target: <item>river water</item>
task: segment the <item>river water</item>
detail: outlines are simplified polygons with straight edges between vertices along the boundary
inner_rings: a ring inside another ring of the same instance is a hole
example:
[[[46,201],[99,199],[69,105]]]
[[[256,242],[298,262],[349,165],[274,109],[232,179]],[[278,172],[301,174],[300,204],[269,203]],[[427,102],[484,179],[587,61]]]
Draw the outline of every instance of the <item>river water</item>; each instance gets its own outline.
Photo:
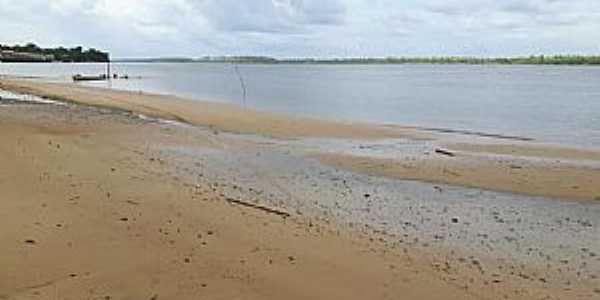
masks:
[[[129,90],[172,94],[194,99],[233,103],[257,109],[307,117],[464,130],[528,137],[544,142],[574,145],[586,147],[600,147],[600,68],[585,66],[416,65],[238,65],[215,63],[116,63],[112,65],[112,72],[131,76],[128,80],[122,79],[105,82],[82,83],[89,85]],[[107,67],[103,64],[0,64],[0,74],[41,77],[54,81],[70,81],[71,76],[78,73],[87,75],[103,73]],[[246,96],[244,100],[240,76],[246,88]]]

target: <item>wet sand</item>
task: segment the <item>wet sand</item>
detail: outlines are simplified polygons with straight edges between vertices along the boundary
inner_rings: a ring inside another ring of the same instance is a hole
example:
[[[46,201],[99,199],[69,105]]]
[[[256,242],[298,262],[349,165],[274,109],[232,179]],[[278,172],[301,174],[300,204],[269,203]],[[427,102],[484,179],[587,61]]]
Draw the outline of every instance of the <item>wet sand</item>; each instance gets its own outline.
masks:
[[[564,146],[555,146],[528,144],[510,144],[512,143],[497,144],[453,143],[455,144],[449,144],[447,147],[461,151],[480,153],[487,153],[500,155],[550,159],[575,160],[600,161],[600,151],[597,150],[568,147]]]
[[[422,170],[443,170],[472,164],[472,176],[481,175],[481,160],[503,160],[489,165],[513,166],[509,170],[526,172],[529,182],[544,184],[528,169],[541,166],[543,172],[565,165],[567,171],[548,175],[569,177],[583,169],[595,181],[594,154],[576,155],[568,150],[560,151],[561,163],[542,157],[525,157],[460,149],[449,144],[456,136],[411,134],[373,135],[371,124],[357,136],[352,124],[319,123],[336,127],[333,131],[317,132],[283,127],[277,133],[261,131],[267,125],[234,130],[241,123],[224,123],[222,127],[168,122],[137,117],[140,112],[114,109],[120,97],[99,107],[0,102],[0,187],[2,199],[0,214],[0,267],[8,271],[0,274],[0,299],[109,299],[195,299],[199,298],[296,299],[593,299],[600,294],[600,246],[597,242],[599,205],[589,197],[592,185],[582,197],[571,192],[553,199],[492,192],[477,189],[428,182],[444,182],[444,178],[416,178],[422,182],[397,180],[394,174],[377,173],[400,161],[409,161]],[[384,161],[367,169],[345,165],[363,159]],[[441,146],[457,154],[453,158],[433,152]],[[246,110],[254,119],[253,124],[269,122]],[[525,195],[532,185],[526,182],[517,192]],[[52,85],[53,90],[71,90],[71,86]],[[90,89],[101,100],[104,90]],[[500,180],[514,177],[508,173],[498,175]],[[543,186],[533,194],[545,194]],[[526,143],[518,147],[535,147]]]
[[[495,158],[477,156],[461,155],[453,158],[437,159],[422,158],[418,159],[388,159],[325,153],[316,155],[322,163],[349,170],[400,179],[434,183],[439,183],[535,196],[541,196],[553,198],[557,200],[570,200],[600,202],[600,165],[597,161],[591,165],[581,165],[551,161],[540,162],[529,160],[510,158]]]

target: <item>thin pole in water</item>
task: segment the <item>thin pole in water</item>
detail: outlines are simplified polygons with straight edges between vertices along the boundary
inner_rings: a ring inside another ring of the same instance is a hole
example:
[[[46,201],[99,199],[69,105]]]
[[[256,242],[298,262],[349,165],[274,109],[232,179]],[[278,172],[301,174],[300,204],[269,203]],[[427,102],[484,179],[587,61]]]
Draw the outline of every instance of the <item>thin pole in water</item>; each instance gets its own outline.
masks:
[[[107,73],[106,75],[108,80],[111,80],[111,67],[110,56],[108,56],[107,65]]]
[[[245,83],[243,78],[240,72],[237,64],[234,64],[234,69],[239,79],[243,94],[242,102],[244,109],[246,106],[246,100],[247,92]]]

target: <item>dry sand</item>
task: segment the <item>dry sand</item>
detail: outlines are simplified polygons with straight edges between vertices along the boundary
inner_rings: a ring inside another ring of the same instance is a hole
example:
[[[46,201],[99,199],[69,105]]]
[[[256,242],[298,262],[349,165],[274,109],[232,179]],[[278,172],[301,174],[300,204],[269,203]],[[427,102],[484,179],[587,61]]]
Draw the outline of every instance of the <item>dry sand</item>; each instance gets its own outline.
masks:
[[[179,135],[158,125],[142,123],[106,111],[93,116],[73,108],[52,108],[55,112],[47,112],[42,106],[0,107],[0,263],[0,299],[466,299],[475,298],[470,292],[441,280],[413,258],[390,252],[368,240],[338,235],[324,223],[318,232],[313,230],[318,223],[309,225],[299,216],[284,218],[257,209],[229,205],[209,180],[198,183],[191,178],[176,176],[169,160],[149,151],[145,143],[210,145],[212,141],[194,140],[184,134]]]

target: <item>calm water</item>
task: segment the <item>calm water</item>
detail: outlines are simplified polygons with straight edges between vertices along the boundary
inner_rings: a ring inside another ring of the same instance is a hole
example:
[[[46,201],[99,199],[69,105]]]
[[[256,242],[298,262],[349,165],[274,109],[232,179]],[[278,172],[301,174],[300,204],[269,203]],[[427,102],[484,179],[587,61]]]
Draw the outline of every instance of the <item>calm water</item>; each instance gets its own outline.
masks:
[[[437,65],[349,66],[240,65],[239,69],[247,86],[246,106],[258,109],[326,119],[350,120],[481,131],[501,134],[525,136],[548,142],[600,147],[600,67],[548,66],[493,66]],[[111,88],[174,94],[191,98],[242,104],[242,91],[233,64],[138,64],[113,64],[113,72],[139,78],[112,81]],[[68,80],[74,73],[95,74],[104,72],[105,66],[100,64],[0,64],[0,74],[46,77],[51,80]],[[107,83],[86,83],[91,85],[107,87]]]

